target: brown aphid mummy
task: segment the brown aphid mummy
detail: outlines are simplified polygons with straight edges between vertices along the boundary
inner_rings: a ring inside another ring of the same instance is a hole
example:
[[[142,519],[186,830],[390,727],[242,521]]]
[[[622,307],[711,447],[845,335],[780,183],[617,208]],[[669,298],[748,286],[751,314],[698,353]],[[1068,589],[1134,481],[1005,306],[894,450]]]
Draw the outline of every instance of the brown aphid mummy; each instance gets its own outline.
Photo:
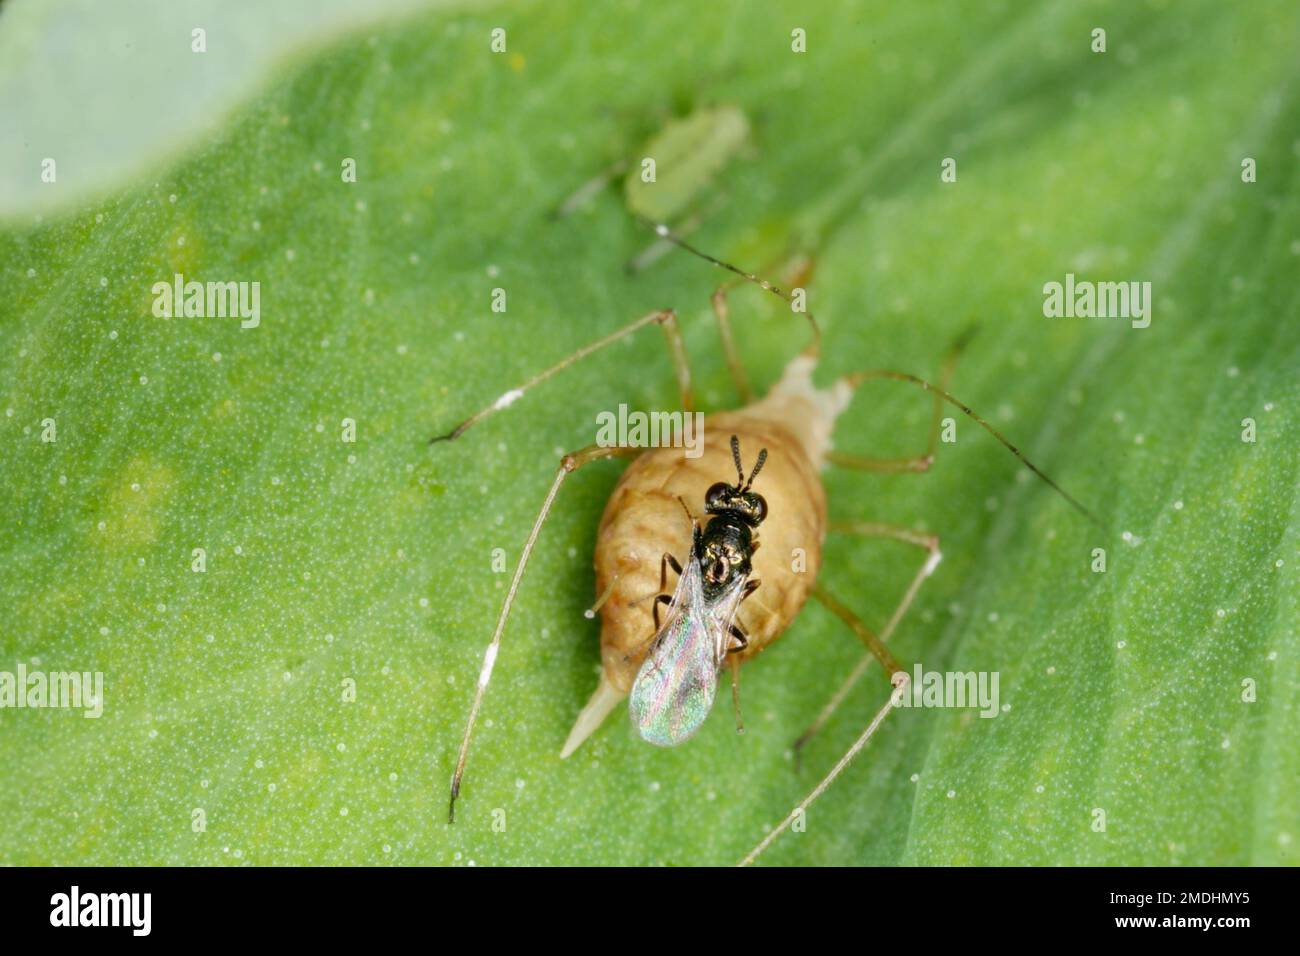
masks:
[[[764,399],[737,410],[710,415],[704,419],[702,455],[687,459],[680,448],[647,449],[626,468],[608,501],[598,531],[595,553],[596,591],[600,596],[602,672],[597,690],[578,718],[560,756],[568,756],[628,694],[656,630],[651,602],[660,591],[662,555],[672,554],[682,563],[689,557],[692,523],[681,503],[694,510],[702,506],[708,488],[733,470],[730,438],[736,435],[742,448],[769,450],[760,483],[768,509],[756,539],[751,578],[762,583],[739,608],[738,620],[749,642],[733,656],[741,662],[753,658],[782,634],[808,599],[819,569],[826,528],[826,498],[820,477],[836,417],[848,406],[853,390],[846,381],[820,390],[811,381],[816,359],[801,354],[787,366],[784,375]]]

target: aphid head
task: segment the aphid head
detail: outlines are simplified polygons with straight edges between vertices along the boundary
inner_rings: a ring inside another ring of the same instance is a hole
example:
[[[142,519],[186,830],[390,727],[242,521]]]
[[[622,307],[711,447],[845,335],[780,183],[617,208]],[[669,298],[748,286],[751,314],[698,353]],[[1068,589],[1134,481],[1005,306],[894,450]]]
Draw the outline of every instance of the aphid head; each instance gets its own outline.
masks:
[[[718,482],[711,486],[705,495],[705,510],[712,515],[733,515],[751,527],[755,527],[763,521],[768,513],[765,499],[757,493],[750,490],[754,480],[765,462],[767,455],[767,449],[762,449],[747,480],[741,464],[738,438],[732,435],[731,446],[739,480],[734,485],[724,482]]]

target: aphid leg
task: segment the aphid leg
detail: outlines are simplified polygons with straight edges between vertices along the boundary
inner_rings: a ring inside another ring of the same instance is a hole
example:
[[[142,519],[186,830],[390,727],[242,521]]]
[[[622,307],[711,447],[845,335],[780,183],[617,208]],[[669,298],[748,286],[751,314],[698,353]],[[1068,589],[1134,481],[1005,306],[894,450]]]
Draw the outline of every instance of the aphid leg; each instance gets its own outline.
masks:
[[[1040,469],[1009,440],[985,419],[947,390],[947,380],[957,356],[976,330],[972,326],[964,332],[950,348],[939,386],[912,374],[886,369],[869,369],[849,374],[840,379],[840,383],[855,390],[865,382],[874,379],[887,379],[913,385],[933,394],[935,401],[935,412],[930,433],[928,452],[924,455],[910,459],[868,459],[828,452],[827,460],[837,464],[874,471],[925,471],[932,461],[942,404],[946,403],[954,407],[994,438],[1036,476],[1060,495],[1078,512],[1095,526],[1104,530],[1104,525],[1093,513]]]
[[[864,731],[832,769],[805,799],[776,827],[767,834],[762,841],[741,860],[738,866],[746,866],[754,862],[769,845],[824,792],[864,746],[907,691],[911,680],[905,672],[900,670],[892,675],[893,690],[888,701],[875,715]]]
[[[485,653],[450,789],[448,823],[454,822],[454,807],[460,788],[475,722],[494,667],[502,636],[516,593],[534,546],[564,479],[579,468],[588,463],[612,457],[630,457],[640,453],[639,448],[591,446],[563,456],[556,474],[521,552],[492,637]]]
[[[861,735],[810,794],[739,863],[740,867],[750,864],[798,817],[823,793],[869,740],[906,690],[910,679],[877,636],[847,607],[820,585],[814,585],[812,595],[849,626],[888,671],[893,688],[889,699],[876,714]]]
[[[883,666],[891,677],[902,669],[885,646],[883,641],[872,631],[846,606],[831,594],[821,584],[814,584],[810,594],[825,606],[848,626],[862,642],[870,652]]]
[[[588,204],[594,196],[625,172],[628,166],[626,159],[617,161],[595,176],[581,185],[552,213],[551,218],[556,221],[565,218]]]
[[[880,644],[887,642],[912,604],[922,584],[933,572],[942,558],[938,536],[924,532],[882,523],[847,520],[829,522],[828,531],[875,537],[891,538],[924,549],[927,553],[926,559],[918,569],[879,636]],[[793,744],[796,766],[799,766],[803,747],[837,709],[866,671],[874,657],[869,654],[864,656],[851,673],[822,709],[814,721]]]
[[[695,411],[691,375],[683,338],[679,329],[675,312],[671,310],[657,310],[641,317],[619,329],[579,349],[550,367],[536,374],[520,386],[508,390],[491,403],[463,421],[448,433],[430,438],[430,443],[455,440],[476,424],[493,413],[510,406],[532,388],[552,377],[583,358],[653,323],[659,324],[664,331],[678,384],[683,410],[689,412]]]
[[[738,394],[744,405],[755,401],[756,397],[737,349],[731,329],[727,296],[739,280],[733,279],[725,282],[716,289],[711,297],[711,304],[718,325],[725,358]],[[787,271],[787,283],[793,287],[802,287],[812,275],[812,260],[808,257],[799,257],[793,260],[793,268]]]
[[[946,390],[914,375],[887,369],[868,369],[845,376],[841,381],[855,388],[867,380],[881,378],[912,384],[927,391],[960,410],[967,418],[974,422],[994,438],[1026,467],[1031,472],[1065,499],[1074,509],[1095,526],[1104,530],[1104,526],[1098,517],[1034,464],[1008,439],[981,416]]]
[[[923,454],[906,458],[878,459],[830,451],[826,456],[827,462],[843,467],[880,473],[925,472],[932,465],[938,444],[944,404],[942,395],[935,393],[926,450]],[[961,334],[949,348],[944,359],[939,380],[940,389],[947,390],[954,369],[962,351],[974,334],[976,328],[972,326]]]

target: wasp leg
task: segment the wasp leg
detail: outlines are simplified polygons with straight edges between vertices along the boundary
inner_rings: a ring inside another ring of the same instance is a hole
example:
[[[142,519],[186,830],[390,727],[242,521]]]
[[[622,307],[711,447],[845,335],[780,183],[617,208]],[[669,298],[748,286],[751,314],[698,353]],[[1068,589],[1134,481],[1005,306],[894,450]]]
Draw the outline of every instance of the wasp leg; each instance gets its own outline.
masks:
[[[672,553],[665,552],[661,558],[661,576],[659,584],[659,593],[665,590],[667,582],[667,570],[670,566],[675,573],[680,577],[682,573],[682,566]]]
[[[672,596],[665,594],[658,594],[655,600],[653,610],[653,615],[655,632],[656,634],[660,631],[659,609],[661,605],[671,605],[672,601]]]
[[[448,823],[454,822],[454,808],[459,792],[475,723],[498,653],[503,632],[525,569],[540,532],[565,478],[580,467],[591,462],[613,457],[634,457],[641,450],[632,448],[591,446],[562,457],[558,470],[520,554],[511,583],[503,603],[491,641],[485,651],[476,690],[451,783],[448,811]]]
[[[831,521],[828,527],[830,531],[894,539],[925,549],[927,557],[915,574],[879,636],[879,642],[882,646],[893,634],[903,616],[911,606],[923,582],[932,574],[942,557],[939,538],[925,532],[881,523],[853,521]],[[874,655],[864,655],[862,659],[820,712],[813,722],[793,744],[797,769],[804,745],[827,721],[867,670]]]
[[[455,440],[486,417],[512,404],[530,389],[554,376],[579,360],[651,324],[659,324],[664,331],[678,384],[683,411],[694,412],[694,400],[690,368],[683,339],[677,321],[676,313],[669,309],[648,313],[604,337],[582,347],[548,368],[536,374],[521,385],[506,391],[489,405],[476,412],[449,432],[430,439],[430,443]]]
[[[665,552],[661,559],[661,579],[658,590],[628,603],[628,607],[632,607],[637,605],[648,597],[654,596],[653,613],[654,629],[649,638],[635,650],[624,655],[624,661],[629,660],[638,654],[657,637],[661,626],[659,615],[660,605],[672,605],[672,596],[665,593],[667,567],[671,566],[680,577],[682,570],[680,563],[669,553]]]
[[[731,279],[719,286],[711,296],[711,304],[718,326],[726,362],[739,396],[744,404],[751,404],[756,397],[735,343],[731,328],[727,295],[741,279]],[[811,276],[813,260],[807,257],[795,257],[788,265],[785,278],[788,285],[795,287],[802,287]],[[814,323],[814,344],[820,339]]]
[[[737,734],[744,734],[744,728],[739,695],[739,658],[729,655],[728,660],[731,669],[733,706],[735,714]],[[744,638],[745,644],[735,650],[741,650],[749,642]]]
[[[655,614],[657,615],[658,599],[666,597],[665,593],[667,581],[667,568],[671,566],[679,578],[682,573],[681,565],[674,556],[669,553],[665,552],[661,559],[661,577],[658,587],[655,591],[645,594],[629,602],[627,607],[635,607],[645,600],[652,597],[656,598]],[[656,616],[656,632],[658,629],[658,622]]]
[[[682,573],[682,568],[675,556],[670,553],[665,552],[661,560],[661,575],[660,588],[663,589],[666,584],[666,567],[671,567],[679,577]]]
[[[736,619],[729,627],[729,635],[737,642],[725,651],[728,655],[744,651],[749,646],[749,638],[744,626]],[[746,583],[738,603],[742,603],[762,585],[760,580],[753,580]]]
[[[944,397],[936,391],[934,398],[933,408],[926,450],[923,454],[904,458],[878,459],[831,451],[826,456],[827,462],[843,467],[881,473],[926,472],[932,464],[937,450],[944,403]],[[975,332],[973,326],[962,333],[949,348],[945,356],[939,380],[939,389],[946,391],[958,359]],[[865,379],[856,382],[852,375],[849,380],[855,388]],[[871,378],[871,373],[860,373]]]

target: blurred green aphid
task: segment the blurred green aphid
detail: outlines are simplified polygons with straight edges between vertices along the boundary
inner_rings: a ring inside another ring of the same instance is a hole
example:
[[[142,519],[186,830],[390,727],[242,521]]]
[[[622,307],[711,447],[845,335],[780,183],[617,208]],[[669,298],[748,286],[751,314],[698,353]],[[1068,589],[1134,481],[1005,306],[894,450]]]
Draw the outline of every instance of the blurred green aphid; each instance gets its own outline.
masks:
[[[586,205],[595,194],[622,175],[625,204],[632,215],[651,224],[668,226],[681,236],[697,228],[716,198],[710,189],[718,173],[750,144],[750,120],[739,107],[723,105],[699,108],[685,116],[672,119],[647,142],[636,156],[618,161],[579,188],[557,209],[556,218],[566,217]],[[644,269],[673,247],[661,237],[627,264],[631,272]]]
[[[645,145],[643,155],[624,178],[624,196],[630,212],[653,223],[671,225],[691,209],[719,171],[749,142],[750,126],[745,114],[736,107],[723,106],[698,110],[681,119],[673,120]]]

